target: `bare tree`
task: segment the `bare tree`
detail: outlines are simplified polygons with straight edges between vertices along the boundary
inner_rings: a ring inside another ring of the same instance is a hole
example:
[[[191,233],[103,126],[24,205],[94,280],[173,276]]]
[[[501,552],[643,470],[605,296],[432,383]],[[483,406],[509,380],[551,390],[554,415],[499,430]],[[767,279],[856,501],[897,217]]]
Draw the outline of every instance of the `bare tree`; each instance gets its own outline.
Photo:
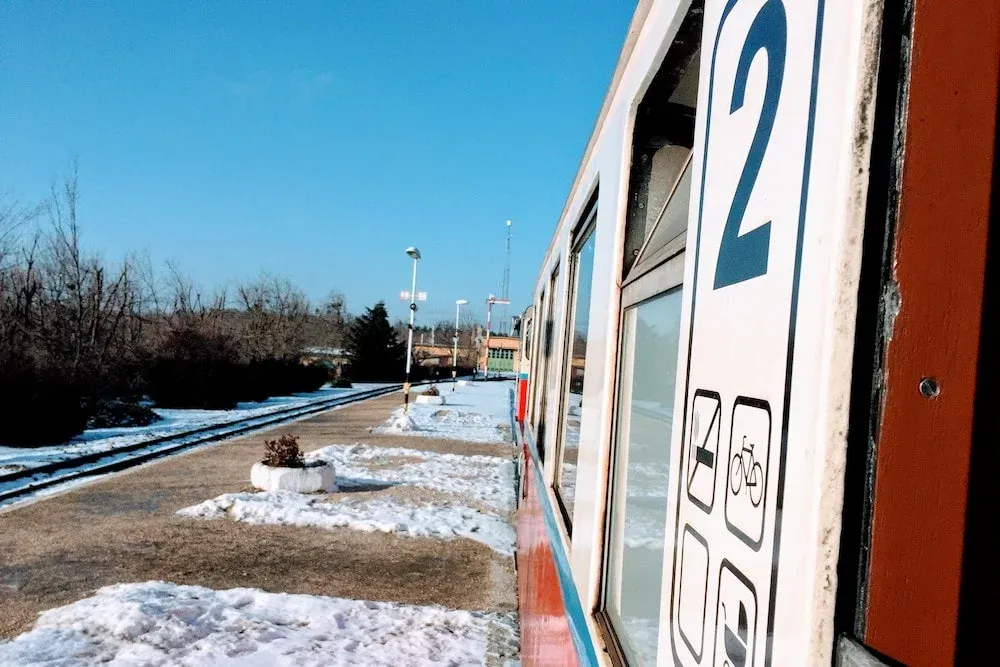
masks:
[[[249,360],[278,359],[290,359],[300,354],[306,338],[306,327],[309,316],[309,304],[304,294],[288,280],[263,274],[257,281],[239,286],[236,291],[238,303],[243,307],[242,328],[242,339],[245,352]]]
[[[77,382],[100,375],[104,369],[118,368],[132,360],[137,352],[134,346],[141,340],[142,326],[140,285],[130,262],[126,260],[117,267],[110,267],[97,256],[89,256],[82,250],[78,217],[78,191],[76,170],[57,189],[54,185],[46,207],[50,230],[47,236],[42,283],[45,303],[41,313],[42,329],[46,347],[53,361],[68,371],[70,382]]]
[[[64,437],[79,425],[83,409],[104,398],[120,398],[153,388],[157,376],[179,405],[191,400],[185,395],[201,382],[214,383],[215,398],[223,403],[242,399],[250,377],[255,397],[267,394],[271,387],[313,387],[325,377],[291,363],[263,373],[247,368],[248,361],[296,361],[305,342],[316,336],[335,345],[341,341],[347,316],[344,295],[336,292],[313,314],[305,295],[286,279],[266,276],[237,288],[233,296],[223,289],[205,293],[173,263],[158,274],[148,256],[129,256],[115,263],[85,250],[81,238],[78,179],[75,168],[61,183],[52,186],[49,196],[39,208],[27,209],[0,197],[0,402],[21,405],[20,412],[28,414],[40,407],[56,405],[52,410],[77,414],[51,437]]]

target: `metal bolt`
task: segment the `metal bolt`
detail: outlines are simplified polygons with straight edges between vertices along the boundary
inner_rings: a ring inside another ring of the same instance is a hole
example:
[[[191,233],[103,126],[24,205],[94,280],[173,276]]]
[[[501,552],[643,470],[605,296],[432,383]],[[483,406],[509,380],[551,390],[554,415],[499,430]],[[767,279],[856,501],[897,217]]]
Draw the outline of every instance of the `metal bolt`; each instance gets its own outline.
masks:
[[[923,377],[919,384],[919,390],[922,395],[927,398],[936,398],[940,393],[940,385],[937,379],[932,377]]]

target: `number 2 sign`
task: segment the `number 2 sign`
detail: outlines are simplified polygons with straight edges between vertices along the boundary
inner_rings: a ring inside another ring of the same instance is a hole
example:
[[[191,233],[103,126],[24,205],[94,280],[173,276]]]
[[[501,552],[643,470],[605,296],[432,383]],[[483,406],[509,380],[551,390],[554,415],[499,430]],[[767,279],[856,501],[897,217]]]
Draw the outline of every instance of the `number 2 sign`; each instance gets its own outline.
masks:
[[[803,237],[808,201],[824,7],[824,0],[710,0],[706,2],[695,154],[695,189],[687,239],[695,254],[685,284],[691,287],[680,470],[697,469],[699,479],[715,474],[716,484],[699,481],[696,489],[678,483],[670,621],[673,661],[685,665],[762,665],[771,663],[785,485],[785,466]],[[711,469],[688,460],[699,452],[692,442],[694,417],[709,409],[718,410],[720,439]],[[705,396],[719,397],[707,409]]]
[[[714,288],[718,289],[767,274],[771,221],[767,221],[741,235],[740,231],[770,140],[780,99],[786,61],[787,21],[782,0],[767,0],[755,17],[747,33],[738,61],[729,108],[730,116],[746,107],[747,89],[751,66],[759,54],[765,54],[766,73],[763,98],[754,133],[725,223],[716,265]],[[731,2],[726,8],[731,10],[735,5]]]

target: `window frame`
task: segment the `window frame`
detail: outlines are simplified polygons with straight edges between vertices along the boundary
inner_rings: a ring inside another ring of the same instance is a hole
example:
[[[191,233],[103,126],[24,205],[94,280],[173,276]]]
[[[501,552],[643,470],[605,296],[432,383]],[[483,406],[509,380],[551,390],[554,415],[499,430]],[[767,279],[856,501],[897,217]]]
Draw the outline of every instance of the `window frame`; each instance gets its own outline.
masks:
[[[622,281],[623,290],[629,285],[634,283],[647,274],[655,272],[662,265],[684,250],[686,246],[686,225],[680,229],[662,245],[651,249],[651,242],[659,228],[684,179],[693,169],[693,151],[689,150],[686,158],[682,161],[678,170],[674,175],[668,194],[663,203],[657,216],[649,230],[647,235],[637,252],[635,259]]]
[[[627,465],[627,459],[620,456],[619,432],[623,424],[621,397],[623,390],[624,328],[626,311],[676,290],[684,290],[684,268],[687,234],[687,227],[679,228],[675,234],[659,247],[650,249],[650,244],[687,172],[693,168],[693,152],[690,152],[673,177],[666,197],[656,218],[636,249],[634,258],[621,277],[614,373],[615,377],[612,399],[610,441],[608,449],[602,531],[600,546],[596,603],[593,612],[595,623],[613,664],[625,666],[629,665],[622,647],[622,642],[607,610],[609,600],[609,573],[612,566],[612,516],[620,481],[622,467]],[[672,575],[665,555],[661,568],[661,583],[660,594]],[[667,515],[671,513],[668,495]],[[665,610],[661,608],[661,620]]]
[[[537,404],[540,393],[540,384],[543,380],[541,376],[541,361],[544,354],[541,337],[544,327],[544,309],[547,293],[546,286],[543,286],[538,298],[534,319],[537,319],[532,333],[533,337],[533,349],[537,352],[532,355],[530,362],[530,373],[528,402],[529,412],[529,422],[533,435],[537,433],[537,422],[538,408]]]
[[[609,574],[611,563],[612,510],[620,484],[620,472],[627,459],[620,456],[619,432],[623,424],[621,396],[623,391],[623,361],[626,352],[623,338],[626,311],[685,287],[684,277],[685,248],[683,245],[654,267],[645,271],[622,288],[619,309],[617,350],[616,354],[614,391],[612,405],[612,423],[607,472],[606,497],[604,506],[603,535],[600,546],[600,575],[597,600],[593,614],[613,664],[618,665],[629,665],[622,648],[622,643],[607,610],[609,599]],[[666,557],[661,567],[661,592],[668,576]],[[668,494],[668,516],[670,512],[670,499]],[[683,240],[684,232],[680,233],[679,237]],[[661,619],[665,610],[660,609]]]
[[[548,300],[545,305],[544,324],[541,332],[542,344],[540,388],[537,420],[535,432],[535,443],[540,461],[540,466],[544,471],[545,467],[549,439],[547,417],[546,413],[549,408],[549,387],[551,383],[552,359],[558,353],[557,341],[557,325],[560,315],[556,307],[556,298],[558,294],[558,281],[561,268],[561,257],[554,262],[549,275],[545,290],[548,294]],[[557,416],[556,433],[558,437],[558,414]]]
[[[570,384],[573,372],[573,338],[575,331],[578,306],[576,299],[579,289],[579,256],[584,246],[592,237],[596,238],[598,211],[596,197],[588,205],[571,237],[570,251],[568,255],[568,269],[567,273],[565,325],[562,338],[562,358],[560,384],[558,388],[558,412],[553,464],[553,474],[551,486],[561,514],[567,538],[572,541],[572,517],[567,510],[560,487],[565,445],[566,423]],[[583,369],[586,378],[586,362]]]

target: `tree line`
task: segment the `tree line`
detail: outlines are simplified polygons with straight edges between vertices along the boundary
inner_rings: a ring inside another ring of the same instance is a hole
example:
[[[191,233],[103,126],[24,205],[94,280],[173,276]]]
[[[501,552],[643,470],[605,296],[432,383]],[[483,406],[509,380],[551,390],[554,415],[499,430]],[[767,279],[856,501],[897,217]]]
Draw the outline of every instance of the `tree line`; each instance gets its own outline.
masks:
[[[159,407],[230,408],[240,401],[260,400],[269,396],[317,389],[330,379],[326,368],[302,366],[298,358],[304,346],[344,346],[350,320],[343,295],[334,292],[320,307],[313,307],[303,293],[286,279],[264,275],[231,291],[202,292],[175,265],[157,273],[148,258],[132,257],[113,264],[82,249],[76,173],[71,174],[39,206],[25,207],[0,200],[0,412],[0,443],[37,444],[60,442],[80,433],[88,424],[142,423],[157,417],[141,404],[151,399]]]
[[[75,170],[37,206],[25,207],[0,199],[0,444],[35,445],[63,442],[90,427],[146,425],[159,418],[150,407],[228,409],[243,401],[316,390],[329,381],[401,381],[404,374],[407,326],[402,320],[392,324],[382,301],[355,317],[349,314],[343,293],[333,292],[319,305],[311,304],[303,292],[285,278],[266,275],[233,288],[204,292],[173,263],[157,272],[148,257],[133,256],[114,263],[83,249],[78,211],[78,183]],[[339,379],[324,365],[302,365],[301,352],[312,347],[346,349],[350,362]],[[459,370],[465,372],[475,365],[473,325],[464,322],[460,335]],[[433,377],[440,369],[421,366],[422,356],[415,353],[411,380]],[[438,342],[450,345],[454,322],[437,322]]]

